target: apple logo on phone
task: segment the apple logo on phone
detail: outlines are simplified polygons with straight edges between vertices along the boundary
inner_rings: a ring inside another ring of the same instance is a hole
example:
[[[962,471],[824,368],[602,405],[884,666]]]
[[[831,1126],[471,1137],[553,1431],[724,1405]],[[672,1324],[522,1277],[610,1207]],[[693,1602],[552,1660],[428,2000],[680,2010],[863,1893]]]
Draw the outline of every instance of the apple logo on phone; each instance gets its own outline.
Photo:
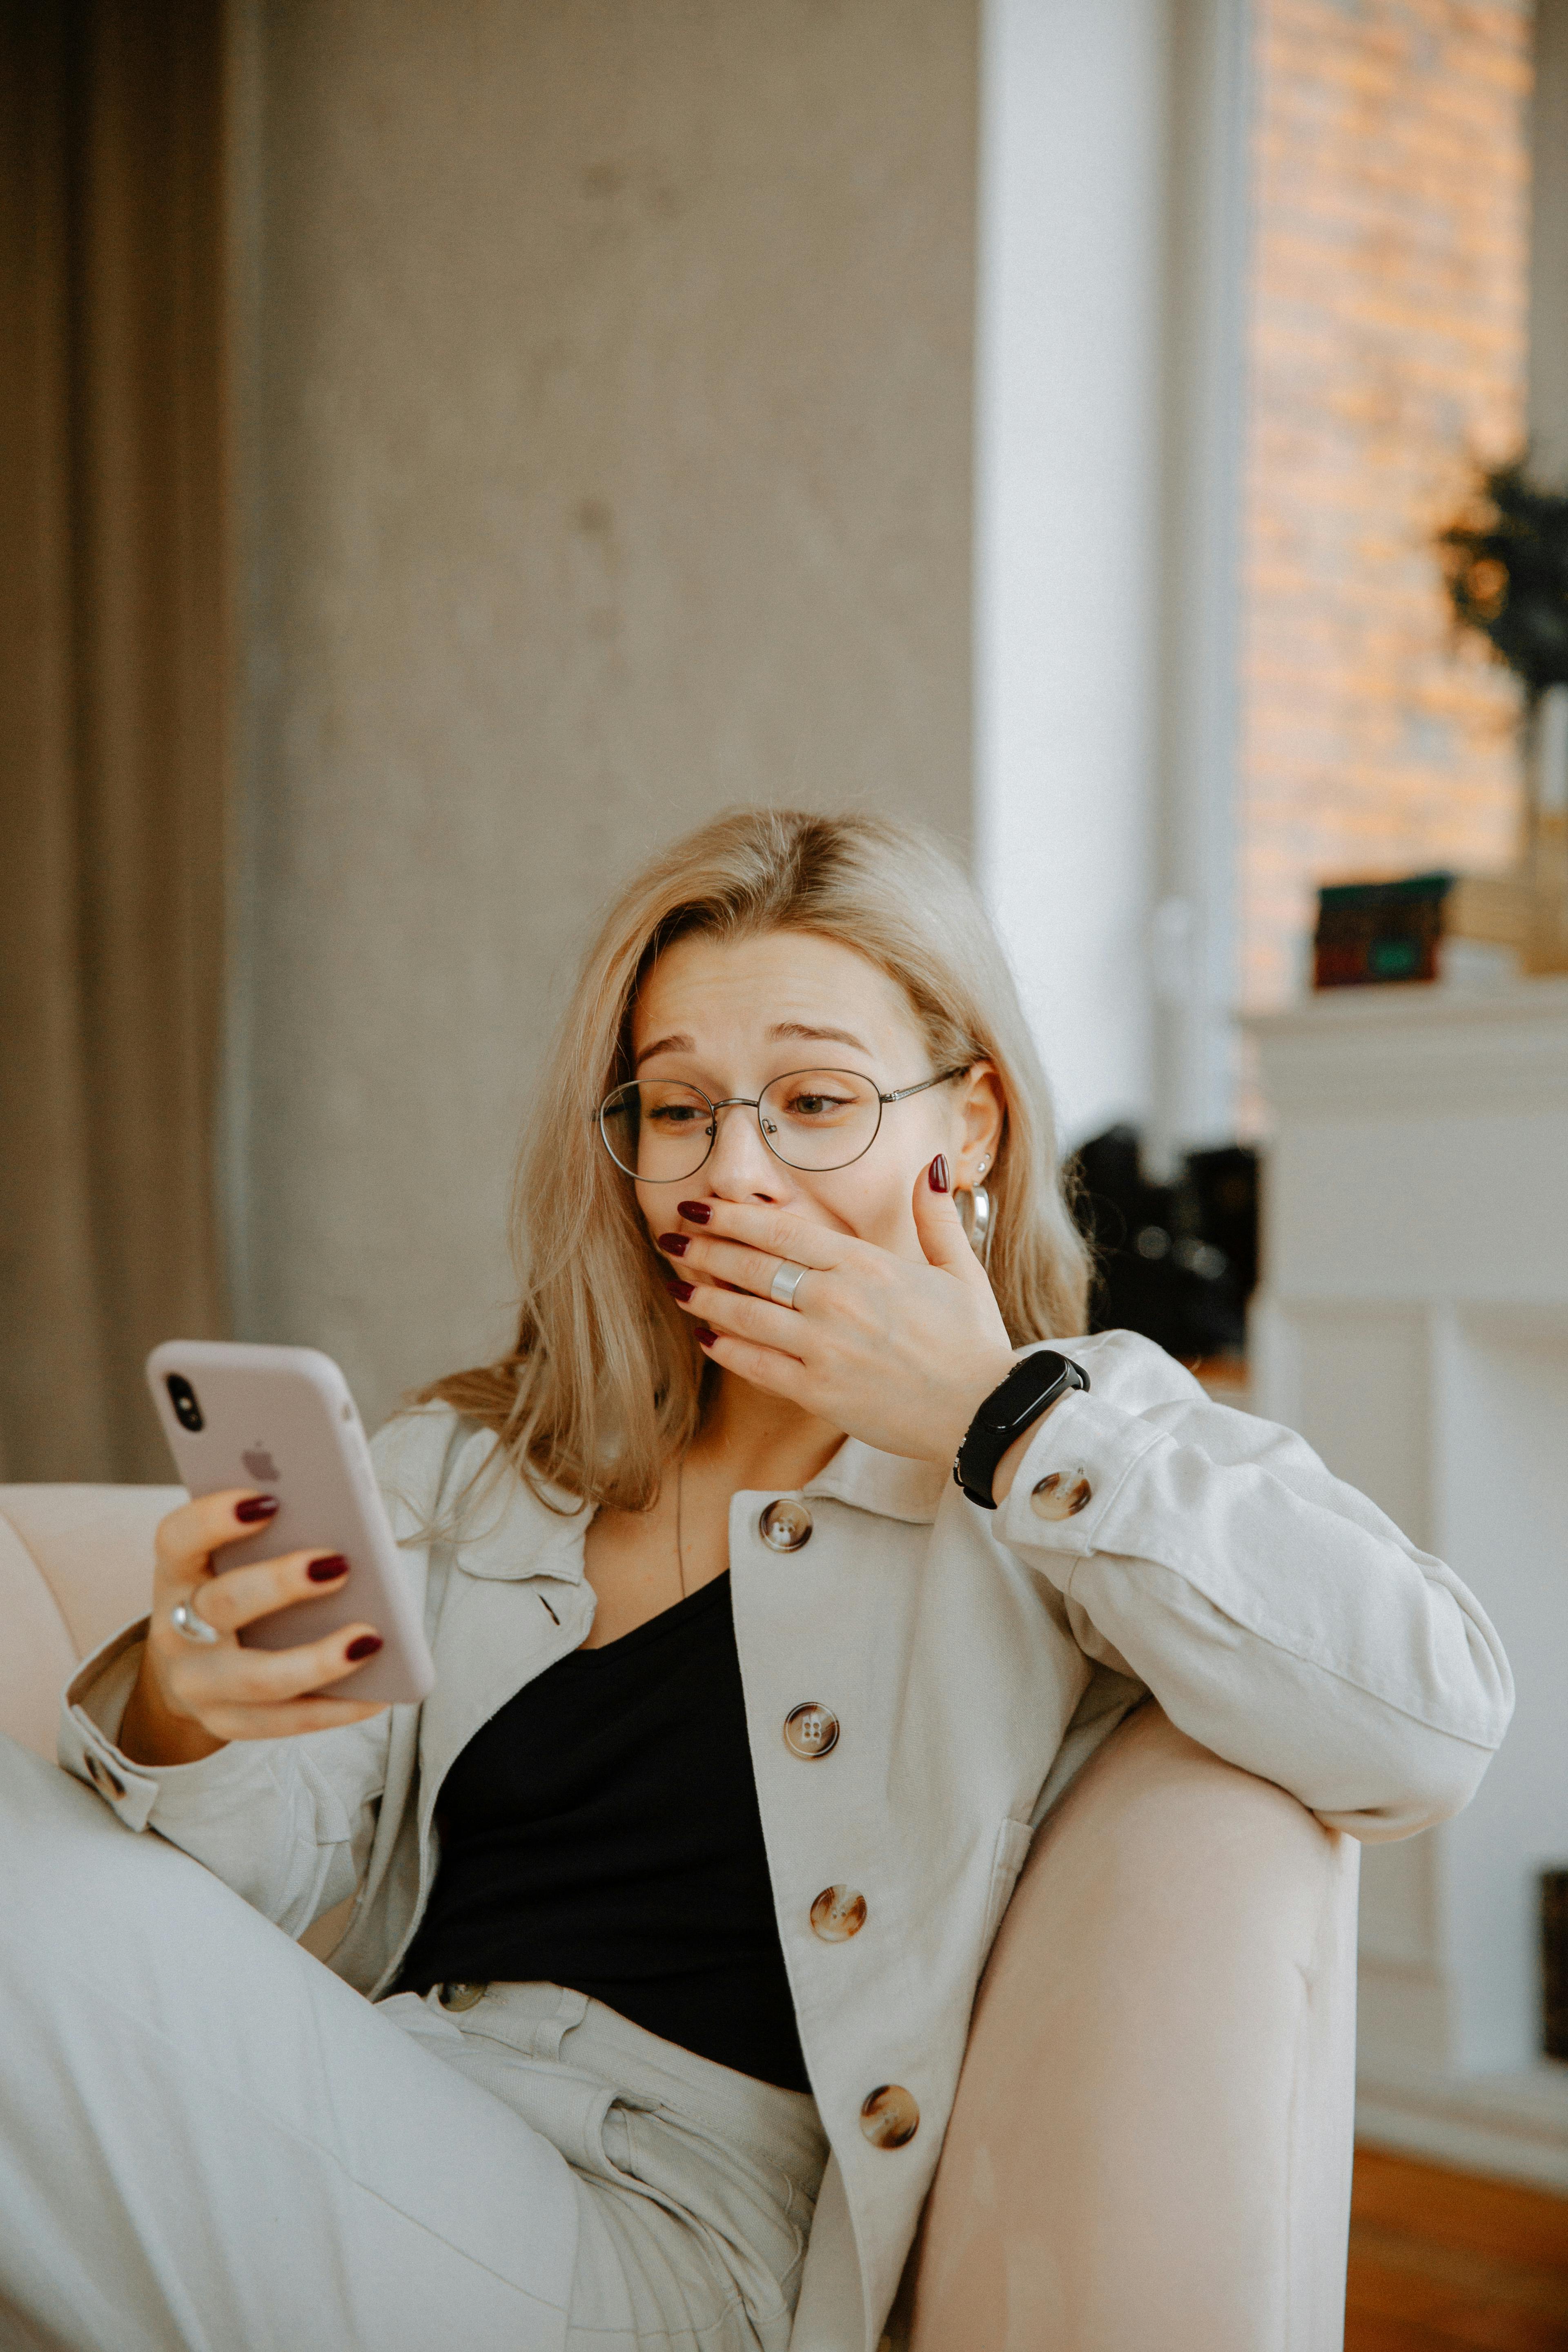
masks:
[[[250,1475],[261,1481],[275,1482],[279,1479],[280,1474],[269,1451],[264,1444],[258,1443],[240,1454],[242,1465]]]

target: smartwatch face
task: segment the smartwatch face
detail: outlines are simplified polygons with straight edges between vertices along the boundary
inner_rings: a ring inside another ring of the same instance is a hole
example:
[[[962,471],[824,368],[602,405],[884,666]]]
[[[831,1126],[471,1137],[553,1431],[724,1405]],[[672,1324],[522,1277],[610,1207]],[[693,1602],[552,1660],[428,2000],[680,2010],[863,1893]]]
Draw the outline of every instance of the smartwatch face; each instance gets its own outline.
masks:
[[[1051,1351],[1044,1351],[1024,1360],[1009,1377],[1008,1386],[1017,1382],[1016,1402],[1008,1400],[1009,1411],[1005,1427],[1014,1428],[1032,1412],[1037,1412],[1051,1396],[1071,1384],[1072,1369],[1066,1359]]]

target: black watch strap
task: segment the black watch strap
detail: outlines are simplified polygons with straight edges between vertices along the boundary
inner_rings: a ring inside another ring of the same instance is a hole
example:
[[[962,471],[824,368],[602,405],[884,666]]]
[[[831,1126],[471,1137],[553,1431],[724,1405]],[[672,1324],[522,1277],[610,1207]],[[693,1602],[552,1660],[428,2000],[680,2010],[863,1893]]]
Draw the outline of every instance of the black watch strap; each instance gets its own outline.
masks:
[[[996,1466],[1014,1442],[1055,1402],[1070,1390],[1089,1390],[1089,1378],[1075,1361],[1051,1350],[1038,1350],[1021,1360],[980,1406],[960,1446],[953,1468],[953,1478],[972,1502],[986,1509],[997,1508],[992,1491]]]

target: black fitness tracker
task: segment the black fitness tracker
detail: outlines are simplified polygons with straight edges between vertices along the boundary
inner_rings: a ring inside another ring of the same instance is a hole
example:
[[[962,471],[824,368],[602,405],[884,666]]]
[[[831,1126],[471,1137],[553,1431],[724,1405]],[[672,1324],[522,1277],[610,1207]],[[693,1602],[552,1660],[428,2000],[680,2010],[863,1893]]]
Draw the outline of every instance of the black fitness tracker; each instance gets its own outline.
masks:
[[[1090,1388],[1089,1377],[1077,1363],[1052,1350],[1039,1350],[1020,1360],[981,1404],[961,1444],[953,1467],[953,1478],[973,1504],[992,1511],[997,1507],[992,1490],[996,1465],[1016,1438],[1066,1392]]]

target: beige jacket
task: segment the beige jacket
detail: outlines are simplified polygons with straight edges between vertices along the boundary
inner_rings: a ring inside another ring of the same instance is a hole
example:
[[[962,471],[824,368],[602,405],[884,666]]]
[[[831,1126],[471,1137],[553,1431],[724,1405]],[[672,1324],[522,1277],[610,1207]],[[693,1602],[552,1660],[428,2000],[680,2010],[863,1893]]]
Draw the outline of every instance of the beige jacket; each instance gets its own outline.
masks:
[[[766,1517],[774,1494],[737,1494],[729,1520],[733,1608],[754,1769],[784,1950],[809,2072],[833,2152],[808,2256],[794,2343],[798,2352],[865,2352],[879,2340],[942,2142],[978,1976],[1037,1821],[1087,1757],[1146,1688],[1179,1727],[1220,1756],[1289,1790],[1328,1823],[1364,1839],[1398,1838],[1455,1812],[1471,1795],[1510,1719],[1512,1680],[1497,1636],[1469,1592],[1285,1430],[1210,1402],[1188,1373],[1146,1340],[1115,1333],[1064,1343],[1093,1380],[1042,1423],[1005,1506],[993,1515],[970,1505],[944,1470],[847,1442],[790,1510]],[[331,1967],[371,1996],[390,1983],[426,1904],[439,1859],[433,1811],[444,1775],[477,1728],[525,1684],[585,1638],[595,1605],[583,1571],[585,1517],[555,1516],[507,1472],[458,1507],[495,1441],[439,1406],[395,1421],[375,1442],[379,1472],[412,1577],[423,1587],[438,1679],[430,1698],[359,1726],[287,1741],[234,1744],[199,1764],[157,1771],[133,1765],[112,1745],[142,1628],[128,1628],[82,1669],[67,1692],[61,1756],[135,1830],[156,1828],[293,1935],[352,1893],[357,1905]],[[812,1925],[815,1898],[831,1887],[864,1897],[859,1932],[829,1941]]]

